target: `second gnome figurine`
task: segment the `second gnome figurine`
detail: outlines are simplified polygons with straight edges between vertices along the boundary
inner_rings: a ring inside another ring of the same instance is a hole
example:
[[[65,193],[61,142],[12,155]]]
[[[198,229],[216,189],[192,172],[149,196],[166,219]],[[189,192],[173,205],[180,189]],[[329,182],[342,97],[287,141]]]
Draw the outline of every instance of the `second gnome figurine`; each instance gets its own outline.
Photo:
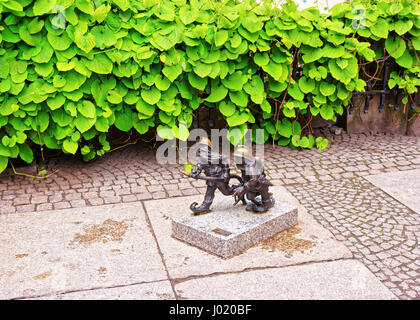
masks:
[[[274,206],[275,201],[272,195],[269,191],[269,186],[273,186],[271,182],[267,180],[264,170],[263,162],[260,158],[252,156],[248,147],[244,146],[238,146],[234,153],[234,160],[236,167],[242,172],[242,183],[239,187],[234,187],[235,205],[246,196],[247,201],[247,210],[257,213],[263,213]]]
[[[206,180],[207,189],[203,203],[199,205],[195,201],[190,207],[195,215],[205,214],[210,211],[210,207],[214,199],[215,193],[217,189],[227,196],[233,196],[235,200],[234,206],[240,201],[247,206],[246,210],[258,213],[263,213],[274,206],[275,201],[268,187],[272,185],[266,178],[262,161],[257,157],[253,157],[248,147],[244,146],[238,146],[234,153],[234,161],[236,166],[241,172],[241,177],[230,173],[229,160],[224,156],[212,151],[211,146],[211,142],[206,138],[202,138],[198,143],[197,155],[199,160],[197,164],[188,176],[192,178]],[[234,185],[228,184],[232,178],[238,180],[240,184]],[[205,176],[200,175],[203,170]]]

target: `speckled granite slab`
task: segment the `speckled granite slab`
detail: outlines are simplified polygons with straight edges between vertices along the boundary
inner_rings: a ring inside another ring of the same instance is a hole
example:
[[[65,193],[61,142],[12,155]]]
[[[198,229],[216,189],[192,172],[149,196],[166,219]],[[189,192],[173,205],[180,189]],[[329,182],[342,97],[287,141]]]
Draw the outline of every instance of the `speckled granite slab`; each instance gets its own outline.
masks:
[[[241,205],[224,210],[216,210],[204,215],[194,217],[191,213],[175,219],[172,222],[172,236],[178,239],[209,252],[213,253],[223,258],[227,258],[242,252],[255,244],[297,224],[298,220],[298,214],[297,207],[284,203],[276,202],[275,206],[267,212],[263,214],[257,214],[246,211],[244,206]]]

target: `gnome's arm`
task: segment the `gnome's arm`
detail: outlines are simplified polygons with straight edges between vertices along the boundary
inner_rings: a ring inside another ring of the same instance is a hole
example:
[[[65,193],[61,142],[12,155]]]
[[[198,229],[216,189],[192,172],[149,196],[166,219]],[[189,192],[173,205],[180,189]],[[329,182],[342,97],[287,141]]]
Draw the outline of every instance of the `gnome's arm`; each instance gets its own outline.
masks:
[[[253,176],[255,175],[251,176],[250,180],[249,180],[244,184],[244,188],[248,191],[250,191],[257,186],[258,182],[258,176]]]
[[[238,197],[241,197],[248,192],[252,191],[258,184],[258,176],[254,175],[243,174],[244,177],[248,177],[250,179],[247,181],[242,185],[236,188],[235,191],[237,193]]]
[[[199,176],[201,173],[203,169],[203,167],[201,163],[199,163],[195,166],[194,166],[191,172],[191,175],[194,177]]]

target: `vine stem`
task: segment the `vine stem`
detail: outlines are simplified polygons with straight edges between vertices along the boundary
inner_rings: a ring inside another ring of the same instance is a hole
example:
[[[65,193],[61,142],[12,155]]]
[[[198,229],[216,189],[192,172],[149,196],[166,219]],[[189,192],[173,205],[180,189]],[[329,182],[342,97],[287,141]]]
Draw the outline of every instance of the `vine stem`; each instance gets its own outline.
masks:
[[[310,117],[308,121],[305,125],[301,130],[302,133],[303,131],[306,127],[309,127],[307,126],[311,123],[312,119],[312,114],[310,114]]]
[[[43,163],[45,160],[43,150],[43,144],[41,140],[41,136],[40,134],[38,121],[38,117],[35,117],[37,133],[38,133],[38,138],[39,140],[41,155]]]
[[[386,63],[382,63],[380,68],[378,72],[379,73],[381,73],[383,68],[385,64]],[[378,79],[377,80],[376,78],[372,85],[372,88],[374,88]],[[383,49],[384,51],[384,55],[385,53],[385,48]],[[379,62],[376,63],[379,64]],[[379,79],[379,80],[383,80],[381,79]]]
[[[25,176],[27,177],[39,179],[45,179],[50,177],[55,174],[59,172],[59,170],[57,170],[48,175],[42,176],[37,176],[21,173],[17,172],[15,169],[11,160],[9,160],[9,162],[12,168],[15,175]]]
[[[411,39],[408,38],[404,35],[401,37],[406,40],[410,43],[414,50],[413,50],[417,60],[418,61],[418,65],[420,65],[420,61],[416,51],[418,51],[414,48],[414,44],[413,46]]]
[[[126,147],[130,145],[134,145],[138,143],[139,141],[139,139],[138,139],[133,142],[127,143],[123,145],[110,150],[111,151],[106,152],[109,153],[115,151],[122,148]]]
[[[365,75],[371,79],[366,80],[369,81],[370,81],[374,79],[375,80],[382,80],[379,78],[374,77],[376,76],[379,70],[379,62],[376,62],[376,70],[373,76],[370,75],[366,72],[365,67],[366,66],[362,66],[362,70]]]
[[[275,132],[273,136],[273,140],[272,145],[274,149],[275,138],[278,131],[278,122],[280,114],[280,112],[282,108],[286,97],[288,92],[289,87],[291,82],[292,76],[292,65],[295,59],[297,53],[297,49],[295,49],[292,61],[289,65],[289,81],[282,100],[277,112],[274,117],[276,121],[276,128]]]
[[[413,99],[411,95],[412,94],[409,94],[407,93],[408,96],[416,108],[418,107],[416,103]]]
[[[420,118],[420,113],[416,114],[414,114],[411,118],[410,116],[410,120],[409,118],[407,122],[409,122],[414,119],[416,118]]]
[[[359,65],[363,66],[373,62],[377,62],[376,63],[385,61],[386,60],[394,53],[398,50],[401,44],[401,40],[402,41],[404,40],[401,38],[398,44],[398,45],[393,51],[389,53],[389,55],[380,59],[376,59],[372,61],[369,61],[365,63]],[[384,49],[384,54],[385,52],[385,47]]]

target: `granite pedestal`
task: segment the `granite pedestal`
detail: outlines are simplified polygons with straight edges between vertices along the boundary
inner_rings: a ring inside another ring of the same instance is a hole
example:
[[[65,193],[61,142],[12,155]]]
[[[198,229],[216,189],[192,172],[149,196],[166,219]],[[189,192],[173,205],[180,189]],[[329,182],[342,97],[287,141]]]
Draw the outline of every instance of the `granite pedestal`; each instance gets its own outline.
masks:
[[[261,214],[256,214],[245,210],[245,206],[240,205],[223,210],[215,210],[203,215],[195,216],[191,213],[185,215],[175,219],[172,222],[172,236],[187,243],[224,258],[228,258],[242,252],[255,244],[272,236],[298,223],[298,214],[297,207],[284,203],[276,202],[275,206],[265,213]]]

